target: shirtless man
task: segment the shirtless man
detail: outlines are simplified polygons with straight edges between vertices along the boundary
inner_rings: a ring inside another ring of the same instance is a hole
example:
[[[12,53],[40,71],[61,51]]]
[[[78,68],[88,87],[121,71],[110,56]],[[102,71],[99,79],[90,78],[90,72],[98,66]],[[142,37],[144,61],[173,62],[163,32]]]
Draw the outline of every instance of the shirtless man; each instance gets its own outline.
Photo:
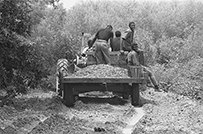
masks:
[[[150,79],[154,87],[155,91],[161,92],[163,90],[159,89],[158,84],[153,74],[147,67],[143,66],[140,64],[138,58],[139,60],[138,56],[139,56],[138,44],[134,43],[132,43],[131,47],[132,47],[130,52],[128,53],[127,57],[126,61],[127,59],[127,64],[131,66],[141,66],[143,68],[143,72],[144,70],[147,74],[147,75]]]
[[[110,41],[110,46],[112,51],[121,51],[123,48],[122,43],[121,32],[120,31],[116,31],[115,34],[116,37],[112,38]]]

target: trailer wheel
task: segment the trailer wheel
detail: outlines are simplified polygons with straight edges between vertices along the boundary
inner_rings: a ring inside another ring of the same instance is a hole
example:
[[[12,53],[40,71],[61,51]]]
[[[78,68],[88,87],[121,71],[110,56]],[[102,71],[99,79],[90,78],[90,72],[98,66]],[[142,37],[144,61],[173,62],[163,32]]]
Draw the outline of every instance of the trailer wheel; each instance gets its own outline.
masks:
[[[73,93],[73,86],[70,84],[64,84],[63,95],[64,93],[63,98],[64,102],[66,106],[70,107],[74,106],[75,101],[75,97]]]
[[[61,90],[61,96],[60,96],[63,100],[64,96],[64,90]]]
[[[135,84],[133,83],[131,87],[132,88],[131,95],[131,104],[134,106],[140,106],[140,101],[139,88],[139,84]]]
[[[59,91],[59,78],[60,77],[56,76],[56,92],[58,95]]]
[[[129,99],[129,97],[130,93],[128,92],[130,92],[129,87],[130,89],[129,84],[123,84],[122,87],[123,85],[123,90],[124,92],[122,94],[123,99]]]
[[[61,83],[61,79],[65,76],[67,75],[68,71],[68,67],[69,63],[67,59],[59,59],[57,62],[57,66],[56,75],[57,73],[56,78],[56,92],[60,97],[64,97],[62,95],[63,87]]]
[[[57,93],[59,97],[64,97],[62,96],[63,88],[61,82],[61,74],[59,72],[59,74],[56,78],[56,93]]]

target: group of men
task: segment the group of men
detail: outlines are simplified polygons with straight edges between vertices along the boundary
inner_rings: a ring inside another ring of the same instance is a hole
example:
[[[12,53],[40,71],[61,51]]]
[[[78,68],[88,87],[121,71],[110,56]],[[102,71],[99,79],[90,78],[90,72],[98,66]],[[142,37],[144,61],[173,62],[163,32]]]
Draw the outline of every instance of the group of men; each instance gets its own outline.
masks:
[[[110,51],[120,51],[121,53],[125,51],[129,51],[128,52],[126,60],[126,63],[131,66],[142,66],[143,70],[147,73],[156,91],[161,91],[159,88],[154,76],[148,68],[144,66],[139,63],[139,56],[140,52],[138,48],[138,44],[135,41],[135,24],[134,22],[130,22],[129,24],[129,28],[126,32],[125,36],[123,37],[122,38],[120,30],[115,32],[115,36],[114,38],[113,28],[111,25],[107,25],[107,27],[103,29],[100,29],[96,34],[93,39],[88,41],[88,47],[94,50],[94,54],[96,61],[97,64],[110,64]]]
[[[121,33],[120,31],[116,31],[115,33],[115,37],[114,38],[113,28],[111,25],[107,25],[107,27],[103,29],[100,29],[95,35],[93,39],[88,41],[88,47],[93,49],[94,51],[95,49],[95,57],[98,65],[99,64],[110,64],[110,60],[109,49],[110,47],[110,51],[126,51],[130,52],[131,50],[132,43],[134,43],[134,38],[135,24],[134,22],[130,22],[129,24],[129,28],[126,32],[126,33],[125,37],[121,37]]]

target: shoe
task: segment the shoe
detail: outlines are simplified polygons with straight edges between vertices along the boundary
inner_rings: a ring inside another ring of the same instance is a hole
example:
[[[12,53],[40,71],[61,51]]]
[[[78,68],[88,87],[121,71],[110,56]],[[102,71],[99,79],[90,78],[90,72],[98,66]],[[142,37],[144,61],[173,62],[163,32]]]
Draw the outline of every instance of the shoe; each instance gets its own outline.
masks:
[[[155,91],[162,92],[162,90],[158,88],[160,87],[157,85],[154,86]]]
[[[146,86],[150,88],[154,87],[153,86],[151,83],[147,83]]]

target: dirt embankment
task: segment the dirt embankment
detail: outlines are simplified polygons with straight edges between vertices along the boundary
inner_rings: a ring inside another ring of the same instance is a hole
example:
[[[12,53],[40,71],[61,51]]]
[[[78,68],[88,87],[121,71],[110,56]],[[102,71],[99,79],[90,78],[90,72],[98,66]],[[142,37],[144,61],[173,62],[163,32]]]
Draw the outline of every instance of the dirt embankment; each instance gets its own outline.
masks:
[[[97,133],[114,134],[112,133],[121,134],[122,130],[130,120],[130,119],[136,112],[134,107],[128,102],[121,99],[117,97],[105,98],[90,98],[86,97],[80,98],[82,100],[78,100],[73,108],[69,108],[62,104],[61,100],[57,97],[51,92],[47,93],[33,93],[30,95],[16,97],[13,101],[9,106],[5,106],[0,109],[0,134],[40,134],[61,134],[65,133],[74,134],[90,134]],[[105,94],[106,96],[109,94]]]
[[[155,103],[148,103],[144,105],[143,104],[144,111],[145,109],[146,114],[136,125],[136,127],[133,133],[134,134],[203,134],[203,106],[200,102],[192,100],[187,97],[171,93],[155,93],[152,91],[148,90],[144,92],[143,91],[142,95],[145,99],[150,100]]]

